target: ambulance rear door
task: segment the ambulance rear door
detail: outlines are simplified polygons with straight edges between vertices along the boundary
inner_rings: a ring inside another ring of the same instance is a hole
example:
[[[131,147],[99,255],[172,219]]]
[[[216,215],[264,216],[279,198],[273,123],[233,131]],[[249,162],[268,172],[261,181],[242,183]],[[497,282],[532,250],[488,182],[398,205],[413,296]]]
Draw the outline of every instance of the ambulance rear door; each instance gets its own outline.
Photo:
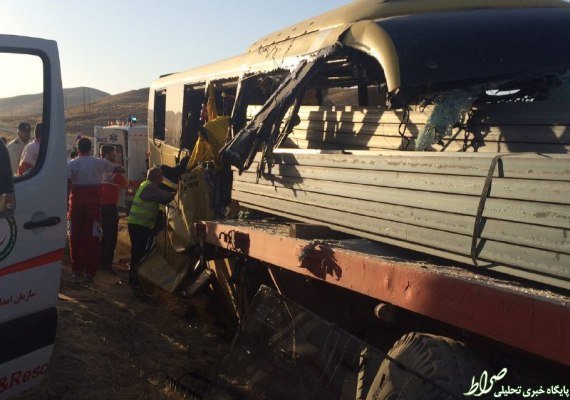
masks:
[[[0,194],[0,399],[6,399],[40,382],[47,372],[54,343],[57,326],[56,306],[60,282],[61,262],[64,254],[66,231],[65,219],[67,194],[66,145],[63,98],[57,42],[41,39],[4,35],[0,35],[0,98],[14,98],[33,97],[33,101],[23,101],[17,105],[12,103],[12,112],[0,111],[0,125],[18,126],[20,122],[28,122],[33,128],[39,123],[43,124],[35,166],[22,176],[14,176],[9,185],[0,184],[4,188]],[[6,181],[12,174],[1,174]],[[0,160],[5,167],[5,160]]]

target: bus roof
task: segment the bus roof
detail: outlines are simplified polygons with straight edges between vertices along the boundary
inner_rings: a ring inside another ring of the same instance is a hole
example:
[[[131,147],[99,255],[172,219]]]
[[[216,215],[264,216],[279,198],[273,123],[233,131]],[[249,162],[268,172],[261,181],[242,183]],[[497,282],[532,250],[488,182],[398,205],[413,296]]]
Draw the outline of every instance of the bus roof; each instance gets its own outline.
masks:
[[[414,60],[404,58],[401,47],[397,50],[393,38],[379,22],[390,21],[395,17],[407,17],[417,15],[474,10],[496,9],[563,8],[570,9],[570,4],[561,0],[376,0],[357,0],[344,6],[270,34],[260,39],[250,46],[246,53],[214,63],[163,77],[153,82],[151,90],[159,90],[178,83],[189,84],[229,78],[236,78],[244,74],[251,74],[267,72],[279,69],[291,69],[298,65],[301,60],[314,56],[317,52],[340,42],[347,46],[366,52],[371,56],[377,59],[384,71],[389,91],[402,87],[402,66]],[[437,47],[454,46],[450,43],[438,43]],[[422,27],[429,30],[433,29],[423,21]],[[466,32],[465,36],[471,38],[473,32]],[[407,23],[406,27],[417,23],[413,21]],[[528,34],[533,35],[535,31],[529,30]],[[406,36],[404,41],[410,41],[410,37]],[[431,38],[437,38],[436,34],[431,34]],[[493,21],[500,25],[502,21]],[[404,42],[400,37],[400,46]],[[404,31],[404,35],[412,35]],[[417,82],[404,82],[412,84]]]
[[[264,47],[271,46],[281,42],[292,40],[316,31],[324,31],[340,27],[346,27],[355,22],[366,20],[374,20],[396,16],[438,12],[491,8],[495,9],[502,8],[549,8],[570,7],[568,3],[561,0],[430,0],[356,0],[344,6],[305,20],[278,31],[271,33],[255,42],[249,47],[248,52],[254,52]]]

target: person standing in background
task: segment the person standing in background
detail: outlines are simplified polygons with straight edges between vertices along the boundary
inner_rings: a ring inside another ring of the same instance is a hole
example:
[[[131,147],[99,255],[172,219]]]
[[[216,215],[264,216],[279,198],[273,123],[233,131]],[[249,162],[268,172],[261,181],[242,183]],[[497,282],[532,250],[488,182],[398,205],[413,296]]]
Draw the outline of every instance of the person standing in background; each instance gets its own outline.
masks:
[[[13,176],[10,170],[10,160],[8,151],[3,141],[0,141],[0,196],[4,194],[4,198],[0,197],[0,218],[3,218],[2,212],[7,212],[5,213],[13,212],[14,200],[14,194]],[[7,197],[9,195],[8,204],[6,204]]]
[[[18,175],[22,175],[26,173],[35,167],[39,154],[40,148],[40,144],[42,133],[43,126],[42,122],[35,125],[34,134],[34,140],[26,145],[22,153],[17,173]]]
[[[101,269],[114,274],[112,263],[117,241],[119,216],[118,214],[117,205],[119,198],[119,189],[127,187],[127,181],[122,173],[107,172],[103,174],[103,181],[101,199],[102,233],[101,248]],[[116,163],[116,154],[114,146],[103,146],[101,149],[101,157],[114,164]]]
[[[14,140],[10,141],[7,145],[7,149],[9,154],[10,159],[10,163],[12,170],[12,174],[16,174],[20,161],[22,153],[24,149],[30,138],[31,132],[31,127],[29,123],[25,122],[21,122],[17,128],[17,136]]]
[[[88,138],[81,138],[77,143],[79,153],[78,157],[70,161],[67,166],[68,174],[68,182],[71,186],[68,213],[71,226],[70,239],[70,253],[74,282],[78,283],[84,278],[87,283],[92,282],[99,266],[101,254],[100,240],[101,234],[101,191],[104,173],[120,173],[125,172],[123,168],[112,163],[105,159],[92,157],[91,153],[92,143]]]

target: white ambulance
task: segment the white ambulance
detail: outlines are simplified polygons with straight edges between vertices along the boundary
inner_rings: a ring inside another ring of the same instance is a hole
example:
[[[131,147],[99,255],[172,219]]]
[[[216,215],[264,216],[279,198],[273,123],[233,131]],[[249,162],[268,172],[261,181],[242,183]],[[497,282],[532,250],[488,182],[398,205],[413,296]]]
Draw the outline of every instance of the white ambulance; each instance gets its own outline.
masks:
[[[40,104],[32,115],[43,124],[42,133],[37,160],[34,167],[22,176],[13,176],[6,150],[0,151],[0,240],[0,399],[7,399],[39,383],[47,372],[54,344],[57,325],[56,305],[59,291],[61,262],[65,249],[66,177],[65,128],[63,96],[57,43],[53,41],[26,37],[0,35],[0,98],[36,93]],[[0,121],[7,115],[0,113]],[[29,122],[23,117],[21,122]]]
[[[100,157],[102,147],[109,144],[115,148],[116,156],[116,162],[125,168],[125,174],[128,181],[128,185],[126,189],[120,190],[118,207],[123,208],[128,208],[132,202],[137,189],[141,182],[146,179],[147,163],[147,125],[112,125],[110,126],[94,126],[95,155]]]

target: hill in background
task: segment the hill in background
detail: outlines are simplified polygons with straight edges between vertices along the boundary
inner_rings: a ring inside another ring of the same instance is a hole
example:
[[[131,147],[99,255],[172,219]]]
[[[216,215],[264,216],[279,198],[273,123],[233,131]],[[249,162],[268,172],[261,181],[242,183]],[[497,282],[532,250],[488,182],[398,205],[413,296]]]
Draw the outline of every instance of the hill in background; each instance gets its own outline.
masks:
[[[41,114],[43,102],[42,98],[43,94],[40,93],[36,94],[32,94],[0,99],[0,117],[21,117],[37,115]],[[110,94],[93,88],[85,87],[78,87],[76,88],[64,89],[64,103],[66,108],[91,103],[109,96]]]
[[[84,134],[93,135],[93,125],[107,125],[111,122],[119,121],[126,122],[128,117],[132,115],[137,117],[138,125],[147,124],[148,87],[107,97],[88,104],[85,108],[82,104],[66,108],[66,133],[71,134]]]
[[[140,89],[113,95],[91,88],[86,88],[86,104],[83,103],[83,88],[64,89],[66,106],[65,112],[66,120],[66,134],[75,135],[80,134],[93,135],[93,125],[108,125],[110,121],[126,121],[128,117],[132,115],[136,116],[139,124],[146,124],[147,114],[148,88]],[[6,115],[0,114],[0,135],[10,139],[14,137],[16,127],[22,120],[34,125],[41,120],[41,110],[30,114]],[[42,102],[40,94],[14,97],[9,99],[0,99],[0,105],[2,101],[18,99],[19,102],[27,99],[30,103],[22,103],[22,109],[33,110],[36,101]],[[87,102],[88,98],[92,102]]]

